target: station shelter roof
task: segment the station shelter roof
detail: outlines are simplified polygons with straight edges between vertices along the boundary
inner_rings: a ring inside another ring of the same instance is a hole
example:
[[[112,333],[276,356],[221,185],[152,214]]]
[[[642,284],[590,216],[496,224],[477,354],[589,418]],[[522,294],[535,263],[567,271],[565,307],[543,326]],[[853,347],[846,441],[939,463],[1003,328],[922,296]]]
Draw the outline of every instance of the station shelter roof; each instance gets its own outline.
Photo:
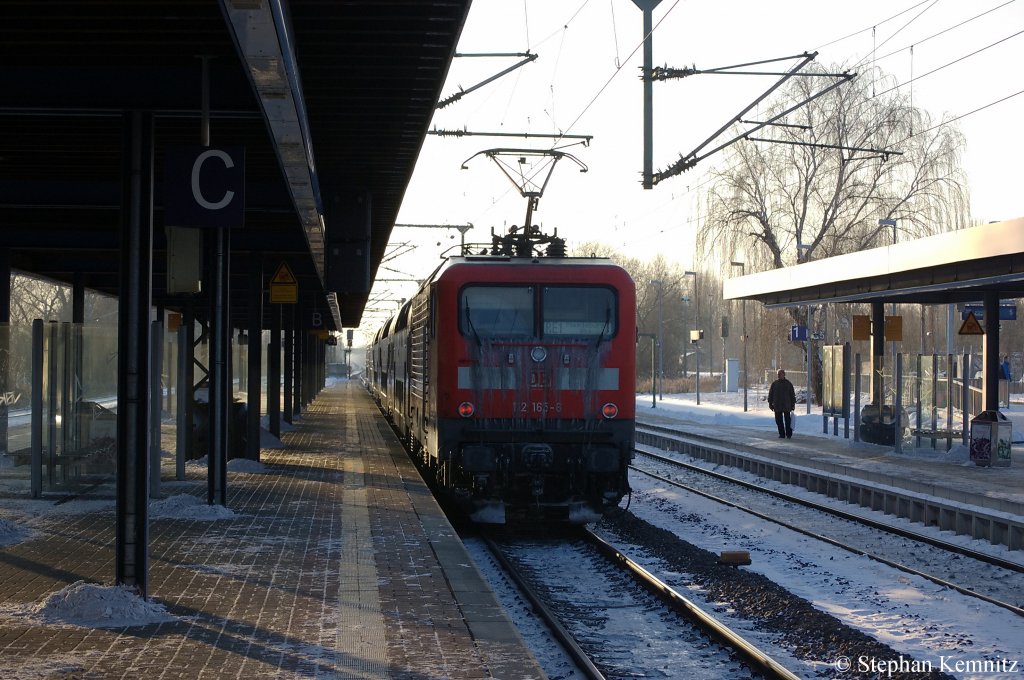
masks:
[[[1000,300],[1024,297],[1024,217],[940,234],[915,240],[728,279],[724,283],[724,298],[728,300],[756,300],[770,307],[781,307],[828,302],[869,302],[935,304],[977,302],[990,292],[996,292]]]
[[[247,317],[249,281],[258,257],[268,277],[283,260],[317,302],[336,300],[328,317],[345,326],[357,325],[369,293],[334,294],[325,288],[324,265],[325,233],[345,240],[347,226],[327,209],[337,197],[361,190],[371,197],[370,277],[381,262],[470,8],[470,0],[105,0],[84,2],[4,1],[0,29],[0,121],[0,248],[8,249],[12,268],[63,282],[84,281],[84,287],[117,296],[123,173],[123,119],[126,111],[153,113],[155,149],[153,303],[174,309],[181,299],[165,292],[166,261],[160,172],[167,147],[200,143],[203,60],[208,62],[210,142],[214,146],[245,146],[246,212],[244,227],[231,230],[231,304],[233,321],[240,327]]]

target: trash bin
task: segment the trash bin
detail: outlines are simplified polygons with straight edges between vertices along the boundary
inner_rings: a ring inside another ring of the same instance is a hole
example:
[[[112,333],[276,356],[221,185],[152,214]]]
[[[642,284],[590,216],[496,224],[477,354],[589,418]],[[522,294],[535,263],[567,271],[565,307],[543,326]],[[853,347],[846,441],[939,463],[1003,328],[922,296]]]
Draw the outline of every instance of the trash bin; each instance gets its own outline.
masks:
[[[987,410],[980,413],[970,421],[970,459],[978,466],[1010,467],[1011,461],[1012,431],[1012,423],[1001,413],[997,410]]]

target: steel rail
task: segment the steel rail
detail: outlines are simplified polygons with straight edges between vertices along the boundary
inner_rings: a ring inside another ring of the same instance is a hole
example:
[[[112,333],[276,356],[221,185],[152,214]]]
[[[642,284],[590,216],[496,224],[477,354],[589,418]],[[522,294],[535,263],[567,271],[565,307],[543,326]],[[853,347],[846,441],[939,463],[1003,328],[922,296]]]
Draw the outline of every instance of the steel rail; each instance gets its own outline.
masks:
[[[783,680],[799,680],[797,676],[731,629],[665,583],[603,538],[586,528],[582,530],[587,540],[609,559],[628,571],[639,583],[656,595],[664,599],[677,611],[695,623],[702,629],[721,643],[736,651],[749,664],[755,672],[760,672],[764,677]]]
[[[1019,563],[930,536],[919,533],[815,501],[768,488],[679,460],[636,448],[640,453],[704,474],[771,495],[777,498],[798,504],[899,536],[914,540],[995,566],[1020,573],[1024,573],[1024,564]],[[720,440],[687,433],[683,434],[669,428],[647,425],[636,427],[671,436],[681,440],[689,438],[712,443],[723,444]]]
[[[555,637],[588,679],[593,680],[605,680],[605,677],[567,629],[562,625],[558,618],[536,593],[530,585],[521,575],[518,570],[504,554],[500,548],[489,536],[483,535],[482,540],[508,576],[550,629]]]
[[[631,465],[632,469],[665,483],[695,494],[726,506],[740,510],[758,518],[775,524],[855,554],[860,555],[912,575],[920,577],[944,587],[1008,610],[1020,616],[1024,616],[1024,608],[1005,602],[889,559],[847,544],[835,539],[802,528],[769,515],[722,498],[685,484],[672,480],[653,472]],[[693,469],[702,473],[774,496],[778,493],[718,473],[714,473],[662,456],[637,449],[639,453],[689,469]],[[811,502],[800,503],[814,509],[820,509]],[[787,500],[786,494],[779,494],[780,498]],[[903,537],[914,539],[912,534]],[[859,518],[852,516],[856,522]]]

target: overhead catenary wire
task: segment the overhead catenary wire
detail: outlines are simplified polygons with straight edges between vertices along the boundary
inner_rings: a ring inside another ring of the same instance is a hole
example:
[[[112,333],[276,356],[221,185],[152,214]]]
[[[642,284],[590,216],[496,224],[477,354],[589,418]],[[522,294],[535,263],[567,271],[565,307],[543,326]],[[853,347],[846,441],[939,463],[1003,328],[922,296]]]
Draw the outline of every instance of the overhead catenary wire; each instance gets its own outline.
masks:
[[[876,96],[880,96],[892,91],[897,90],[904,86],[926,77],[978,54],[1018,36],[1024,33],[1024,29],[1015,33],[960,57],[920,75],[909,79],[888,89],[878,93]]]
[[[611,75],[588,102],[572,122],[566,129],[565,132],[570,132],[579,121],[589,110],[621,71],[625,64],[618,64]],[[651,29],[651,34],[657,31],[658,28],[679,4],[681,0],[676,0],[672,5]],[[627,56],[625,61],[627,62],[643,47],[644,43],[648,36],[645,36],[633,49]]]
[[[616,67],[619,67],[621,63],[619,51],[619,44],[617,32],[617,27],[614,4],[615,4],[615,0],[609,0],[611,12],[611,23],[615,53],[615,63]]]
[[[676,187],[673,191],[673,200],[687,200],[692,196],[696,195],[711,183],[712,179],[706,179],[702,177],[701,181],[684,187]],[[905,18],[914,14],[914,18],[921,16],[922,12],[920,10],[928,11],[934,3],[929,4],[927,0],[923,2],[919,2],[883,21],[875,23],[876,27],[888,22],[898,21],[900,17]],[[970,111],[932,126],[927,130],[932,130],[965,118],[992,107],[1002,104],[1017,95],[1010,95],[985,105],[974,108]],[[980,16],[990,13],[1011,3],[1003,3],[995,7],[949,27],[934,35],[946,34]],[[604,88],[602,87],[588,103],[573,122],[573,126],[578,126],[581,118],[588,110],[593,108],[594,103],[602,96]],[[904,48],[882,55],[880,53],[883,48],[880,44],[874,52],[875,59],[882,59],[894,54],[901,52]],[[589,2],[585,1],[579,4],[573,14],[573,18],[580,14],[586,7]],[[560,27],[558,31],[553,32],[549,38],[553,38],[557,35],[564,35],[564,27]],[[616,70],[609,78],[608,82],[609,84],[621,68],[621,64],[616,64]],[[831,41],[825,45],[830,45],[840,41],[847,37],[853,37],[856,33]],[[484,212],[490,212],[494,208],[493,204]],[[918,134],[926,133],[926,130],[914,131]],[[916,41],[915,45],[928,39],[928,38]],[[890,39],[887,44],[892,45],[894,40]],[[510,192],[507,190],[503,192],[498,192],[504,195]],[[904,28],[911,23],[909,22],[903,24]],[[920,74],[915,80],[925,76]],[[907,34],[905,30],[901,35]],[[638,50],[633,50],[634,55]]]
[[[898,146],[912,138],[941,128],[998,105],[1002,104],[1024,93],[1024,89],[951,118],[946,119],[928,128],[913,132],[894,146]],[[916,40],[915,45],[950,32],[1007,6],[1016,0],[1009,0],[949,26],[926,37]],[[672,200],[684,199],[695,194],[713,182],[713,178],[709,173],[699,182],[686,187],[672,197]],[[914,77],[904,85],[927,76],[951,65],[975,55],[1018,34],[1014,34],[1004,39],[971,53],[940,67]],[[876,23],[875,26],[892,20],[926,4],[926,2],[920,2],[881,22]],[[844,39],[858,35],[869,29],[864,29],[824,44],[822,47],[834,44]],[[900,28],[898,33],[907,27],[935,4],[934,2]],[[878,59],[883,59],[902,52],[913,46],[907,46],[878,57]],[[692,224],[699,220],[691,219],[683,220],[683,224]],[[644,241],[658,236],[655,234],[643,237]],[[891,88],[879,94],[880,95],[897,88]],[[896,36],[895,32],[886,42]],[[882,46],[880,44],[873,53]]]
[[[855,69],[865,62],[869,57],[873,58],[876,51],[898,35],[916,21],[939,2],[937,0],[933,0],[929,6],[924,9],[908,21],[891,35],[872,49],[871,54],[866,56],[854,64],[852,68]]]
[[[824,48],[859,35],[898,18],[899,17],[928,2],[930,0],[922,0],[922,1],[896,14],[865,28],[853,32],[844,36],[818,46],[812,51],[819,51]]]
[[[1024,94],[1024,90],[1021,90],[984,105],[963,114],[944,120],[936,125],[907,136],[896,145],[901,144],[915,137],[945,126],[974,114],[992,107],[1018,96]]]
[[[916,40],[913,45],[907,45],[892,51],[884,55],[875,57],[875,61],[880,61],[898,54],[909,48],[912,48],[961,27],[971,22],[1014,3],[1017,0],[1006,0],[1008,1],[982,12],[962,21],[923,38]]]

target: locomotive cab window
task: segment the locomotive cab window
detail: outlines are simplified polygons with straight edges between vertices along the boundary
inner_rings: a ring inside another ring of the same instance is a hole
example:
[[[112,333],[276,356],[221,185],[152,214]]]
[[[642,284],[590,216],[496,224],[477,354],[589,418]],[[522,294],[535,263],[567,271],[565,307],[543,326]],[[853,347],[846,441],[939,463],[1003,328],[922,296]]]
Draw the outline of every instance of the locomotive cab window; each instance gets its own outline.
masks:
[[[480,337],[529,337],[534,335],[534,288],[526,286],[468,286],[462,289],[460,296],[460,325],[463,335]]]
[[[617,331],[616,297],[613,289],[597,286],[552,286],[543,288],[542,313],[543,336],[584,337],[612,337]]]

